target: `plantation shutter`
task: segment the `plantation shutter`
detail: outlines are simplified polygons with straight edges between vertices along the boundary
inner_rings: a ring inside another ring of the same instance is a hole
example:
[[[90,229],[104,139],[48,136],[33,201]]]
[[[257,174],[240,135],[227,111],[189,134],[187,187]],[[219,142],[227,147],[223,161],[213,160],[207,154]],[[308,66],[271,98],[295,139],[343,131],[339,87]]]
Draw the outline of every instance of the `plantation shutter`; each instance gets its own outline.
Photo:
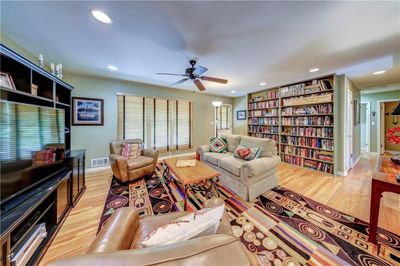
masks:
[[[188,101],[152,98],[124,95],[118,95],[118,139],[139,138],[143,139],[146,148],[153,148],[162,151],[170,151],[178,149],[192,148],[192,103]]]

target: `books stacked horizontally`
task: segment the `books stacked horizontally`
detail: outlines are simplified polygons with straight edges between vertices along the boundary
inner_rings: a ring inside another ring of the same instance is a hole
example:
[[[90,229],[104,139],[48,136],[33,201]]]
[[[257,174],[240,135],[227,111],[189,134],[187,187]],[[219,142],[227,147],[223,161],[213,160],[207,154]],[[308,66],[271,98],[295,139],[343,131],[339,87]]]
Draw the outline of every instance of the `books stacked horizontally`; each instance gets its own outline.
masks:
[[[322,104],[310,106],[296,107],[287,107],[282,109],[282,114],[283,116],[292,115],[298,115],[317,114],[329,114],[333,113],[333,105],[330,103],[326,104]]]

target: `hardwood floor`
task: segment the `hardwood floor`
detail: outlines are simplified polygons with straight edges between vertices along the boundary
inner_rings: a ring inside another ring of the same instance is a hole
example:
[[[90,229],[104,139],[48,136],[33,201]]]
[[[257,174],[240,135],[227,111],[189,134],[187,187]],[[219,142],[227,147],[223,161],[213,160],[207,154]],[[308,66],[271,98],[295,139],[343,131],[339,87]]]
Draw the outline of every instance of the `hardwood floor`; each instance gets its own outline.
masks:
[[[283,186],[331,207],[361,219],[368,222],[369,218],[370,191],[371,187],[371,178],[367,175],[373,168],[373,158],[362,158],[358,164],[352,169],[347,177],[336,177],[298,167],[283,163],[278,166],[278,174],[279,184]],[[112,175],[111,170],[104,170],[87,174],[87,189],[75,208],[72,210],[39,265],[45,265],[54,260],[62,257],[74,255],[84,254],[95,237],[99,221],[110,184]],[[400,196],[392,194],[385,193],[381,202],[379,226],[400,235]]]

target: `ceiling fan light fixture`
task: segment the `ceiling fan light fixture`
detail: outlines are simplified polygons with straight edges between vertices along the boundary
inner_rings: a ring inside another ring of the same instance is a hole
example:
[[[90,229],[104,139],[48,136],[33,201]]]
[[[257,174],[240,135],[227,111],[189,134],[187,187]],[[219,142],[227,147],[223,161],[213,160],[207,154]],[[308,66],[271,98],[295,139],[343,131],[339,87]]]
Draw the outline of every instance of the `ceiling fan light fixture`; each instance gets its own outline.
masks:
[[[213,101],[212,104],[214,107],[220,107],[222,104],[222,102],[220,101]]]

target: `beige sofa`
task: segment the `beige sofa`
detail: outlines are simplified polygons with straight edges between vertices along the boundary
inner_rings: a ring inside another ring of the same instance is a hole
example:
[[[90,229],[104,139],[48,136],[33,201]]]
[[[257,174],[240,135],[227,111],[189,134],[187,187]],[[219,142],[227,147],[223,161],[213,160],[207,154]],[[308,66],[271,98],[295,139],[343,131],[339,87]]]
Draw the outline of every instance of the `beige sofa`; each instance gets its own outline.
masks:
[[[221,173],[220,180],[221,184],[232,190],[242,198],[248,201],[252,201],[257,197],[266,191],[278,185],[276,174],[276,168],[280,161],[280,157],[276,155],[275,145],[275,141],[271,139],[259,138],[236,135],[225,135],[228,145],[228,151],[225,153],[219,153],[209,152],[209,145],[203,145],[199,147],[198,152],[200,156],[200,160]],[[250,161],[246,161],[233,156],[233,153],[239,144],[246,147],[262,147],[261,157]]]

